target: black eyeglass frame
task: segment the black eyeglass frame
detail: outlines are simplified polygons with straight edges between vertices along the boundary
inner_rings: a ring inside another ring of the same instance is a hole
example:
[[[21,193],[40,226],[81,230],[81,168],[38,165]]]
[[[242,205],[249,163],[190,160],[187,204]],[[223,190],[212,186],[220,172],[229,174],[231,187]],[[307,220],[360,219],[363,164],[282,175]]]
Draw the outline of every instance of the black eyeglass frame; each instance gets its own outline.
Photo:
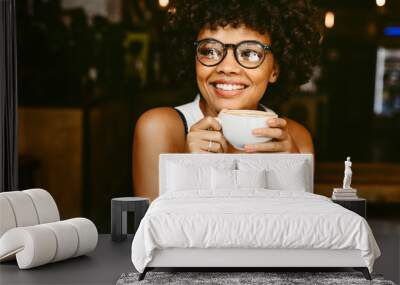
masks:
[[[211,67],[215,66],[219,64],[223,61],[227,54],[228,48],[232,48],[234,53],[234,56],[238,64],[243,67],[247,69],[254,69],[259,67],[264,61],[266,57],[266,53],[269,52],[267,51],[272,52],[272,46],[270,45],[266,45],[258,41],[254,40],[249,40],[240,42],[237,44],[225,44],[215,39],[211,38],[206,38],[198,41],[194,41],[194,45],[196,48],[196,58],[202,65],[206,66]],[[259,45],[263,48],[264,52],[264,55],[262,61],[256,66],[252,67],[248,67],[241,64],[238,58],[237,51],[237,47],[244,43],[254,43]],[[204,64],[198,57],[198,51],[199,45],[204,42],[216,42],[222,45],[224,53],[220,60],[217,63],[208,65],[209,64]]]

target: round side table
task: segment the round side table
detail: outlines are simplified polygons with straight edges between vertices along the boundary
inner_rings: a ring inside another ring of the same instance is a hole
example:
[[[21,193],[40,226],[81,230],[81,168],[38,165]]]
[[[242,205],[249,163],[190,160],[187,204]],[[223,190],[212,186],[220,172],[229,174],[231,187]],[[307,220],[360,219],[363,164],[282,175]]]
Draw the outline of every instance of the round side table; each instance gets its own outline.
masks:
[[[139,225],[141,220],[144,216],[149,206],[149,199],[142,197],[120,197],[111,199],[111,233],[112,241],[122,241],[126,239],[127,235],[127,212],[134,212],[134,235]]]

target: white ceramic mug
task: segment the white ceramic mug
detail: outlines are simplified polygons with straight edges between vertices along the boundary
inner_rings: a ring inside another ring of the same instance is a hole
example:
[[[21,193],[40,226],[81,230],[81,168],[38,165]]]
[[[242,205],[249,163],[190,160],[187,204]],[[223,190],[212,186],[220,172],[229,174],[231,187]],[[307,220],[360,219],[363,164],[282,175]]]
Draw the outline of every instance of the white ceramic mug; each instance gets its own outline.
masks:
[[[237,149],[244,150],[244,145],[249,144],[253,144],[266,142],[271,140],[272,138],[262,136],[256,136],[252,134],[252,130],[256,128],[264,128],[268,127],[268,121],[269,119],[278,117],[276,113],[272,112],[267,112],[255,110],[222,110],[216,118],[221,125],[223,134],[227,141],[231,144]]]

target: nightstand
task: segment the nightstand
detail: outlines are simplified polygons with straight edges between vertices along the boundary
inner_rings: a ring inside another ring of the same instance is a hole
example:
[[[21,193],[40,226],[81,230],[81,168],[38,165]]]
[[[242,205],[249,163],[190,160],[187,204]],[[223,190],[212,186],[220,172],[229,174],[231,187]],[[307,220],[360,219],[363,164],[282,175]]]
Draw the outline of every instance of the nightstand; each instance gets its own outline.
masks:
[[[346,200],[342,200],[332,199],[333,202],[338,204],[347,209],[352,211],[356,213],[364,218],[366,218],[366,199],[362,198],[358,198],[356,199]]]
[[[149,206],[149,199],[141,197],[120,197],[118,198],[113,198],[111,201],[111,235],[112,241],[124,241],[127,237],[127,212],[134,212],[134,235],[139,225],[141,220],[144,216]]]

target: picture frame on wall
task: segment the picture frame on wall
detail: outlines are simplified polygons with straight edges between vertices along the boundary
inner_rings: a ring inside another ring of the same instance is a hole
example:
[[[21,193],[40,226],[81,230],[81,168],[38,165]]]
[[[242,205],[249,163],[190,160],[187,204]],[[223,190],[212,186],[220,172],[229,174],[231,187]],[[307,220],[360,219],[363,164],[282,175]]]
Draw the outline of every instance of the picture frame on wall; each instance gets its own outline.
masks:
[[[133,78],[141,81],[139,85],[142,87],[146,85],[148,77],[148,62],[149,54],[150,38],[149,34],[145,33],[128,33],[125,38],[123,45],[125,49],[125,75],[129,78]]]
[[[396,113],[400,112],[400,49],[380,47],[377,50],[377,57],[376,72],[375,85],[374,108],[374,112],[376,115],[387,116],[391,116]]]

